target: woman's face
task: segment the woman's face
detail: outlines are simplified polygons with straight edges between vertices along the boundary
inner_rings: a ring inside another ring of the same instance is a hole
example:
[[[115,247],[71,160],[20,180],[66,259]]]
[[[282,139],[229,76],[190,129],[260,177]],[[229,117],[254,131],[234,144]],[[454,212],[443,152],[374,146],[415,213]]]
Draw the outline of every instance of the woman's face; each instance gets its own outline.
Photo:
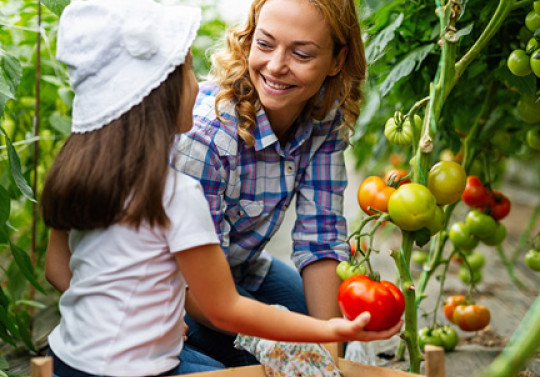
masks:
[[[189,131],[192,127],[193,123],[193,109],[198,91],[198,83],[192,66],[193,58],[190,51],[187,56],[183,67],[182,68],[182,79],[183,85],[181,91],[181,104],[180,111],[178,115],[178,122],[179,132],[182,133]]]
[[[299,116],[308,100],[319,91],[326,77],[336,75],[340,70],[345,58],[345,53],[340,53],[337,57],[333,56],[333,42],[330,29],[320,12],[306,0],[268,0],[262,7],[254,34],[249,57],[249,74],[269,119],[290,119],[291,123]]]

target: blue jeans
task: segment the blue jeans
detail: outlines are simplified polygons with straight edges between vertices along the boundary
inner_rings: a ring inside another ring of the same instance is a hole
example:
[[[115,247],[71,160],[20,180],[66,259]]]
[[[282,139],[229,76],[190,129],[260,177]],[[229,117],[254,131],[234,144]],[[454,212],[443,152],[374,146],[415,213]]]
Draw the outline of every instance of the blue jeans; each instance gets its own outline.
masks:
[[[222,364],[199,352],[188,345],[184,345],[180,358],[180,364],[175,368],[159,375],[160,376],[169,376],[185,374],[218,370],[226,368],[223,364]],[[61,361],[50,349],[47,355],[53,357],[53,363],[54,377],[107,377],[105,376],[97,376],[89,374],[73,368]]]
[[[269,272],[259,289],[255,291],[249,291],[237,285],[237,290],[242,296],[249,297],[268,304],[280,304],[292,311],[307,314],[307,308],[303,288],[303,283],[300,274],[293,268],[274,257]],[[185,320],[189,328],[187,335],[187,343],[203,353],[229,367],[258,364],[257,360],[248,352],[234,348],[234,341],[236,336],[216,331],[197,322],[186,314]],[[182,358],[183,350],[179,358]]]

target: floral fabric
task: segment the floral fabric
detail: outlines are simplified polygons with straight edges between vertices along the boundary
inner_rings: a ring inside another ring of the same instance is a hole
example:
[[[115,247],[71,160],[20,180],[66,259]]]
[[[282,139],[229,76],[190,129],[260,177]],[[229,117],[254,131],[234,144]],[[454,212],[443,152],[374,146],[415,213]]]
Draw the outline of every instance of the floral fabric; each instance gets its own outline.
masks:
[[[320,344],[306,343],[278,342],[250,336],[245,336],[239,334],[235,341],[235,347],[246,350],[255,356],[263,366],[268,377],[344,377],[337,367],[332,357],[326,348]]]

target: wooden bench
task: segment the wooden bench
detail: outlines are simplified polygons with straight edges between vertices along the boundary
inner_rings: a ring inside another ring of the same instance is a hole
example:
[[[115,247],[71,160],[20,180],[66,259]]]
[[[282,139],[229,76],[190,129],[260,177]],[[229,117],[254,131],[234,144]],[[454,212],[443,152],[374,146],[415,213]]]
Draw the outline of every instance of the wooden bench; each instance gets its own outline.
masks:
[[[335,360],[337,358],[337,366],[342,372],[344,377],[412,377],[421,375],[396,370],[364,364],[348,360],[338,357],[338,352],[337,343],[325,344]],[[444,349],[426,344],[425,355],[425,377],[445,377]],[[218,371],[197,373],[183,376],[198,377],[266,377],[263,366],[259,365],[251,366],[231,368]],[[31,377],[53,377],[53,365],[51,357],[36,357],[31,360]]]

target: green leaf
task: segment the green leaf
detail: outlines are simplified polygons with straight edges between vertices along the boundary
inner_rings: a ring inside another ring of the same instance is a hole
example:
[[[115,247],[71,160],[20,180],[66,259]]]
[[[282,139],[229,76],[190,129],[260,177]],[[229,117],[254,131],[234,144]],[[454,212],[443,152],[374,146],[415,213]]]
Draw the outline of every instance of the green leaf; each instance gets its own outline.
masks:
[[[7,307],[9,306],[10,301],[9,299],[4,292],[4,288],[0,286],[0,306]]]
[[[471,33],[473,29],[474,24],[473,22],[464,28],[460,29],[456,32],[456,37],[461,38],[462,36],[466,36],[470,34]]]
[[[16,185],[24,196],[28,199],[35,202],[33,191],[32,189],[26,181],[22,173],[20,160],[18,155],[15,150],[7,134],[4,129],[0,125],[0,133],[5,137],[6,145],[8,153],[8,157],[10,169],[11,174]]]
[[[54,129],[58,131],[62,134],[65,135],[69,135],[71,131],[71,119],[65,115],[58,112],[53,112],[49,118],[49,122]]]
[[[404,77],[409,75],[416,67],[418,68],[423,61],[436,45],[434,44],[429,44],[417,48],[408,54],[397,64],[393,67],[384,81],[380,86],[381,97],[384,97],[393,87],[397,81]]]
[[[5,76],[6,81],[9,87],[12,94],[14,95],[19,84],[22,76],[22,68],[20,62],[15,57],[0,49],[0,68],[3,72]]]
[[[41,0],[44,5],[55,14],[59,17],[61,15],[64,9],[70,2],[70,0]]]
[[[495,70],[494,70],[493,74],[495,78],[502,82],[510,88],[516,88],[520,93],[529,94],[536,94],[536,77],[532,74],[525,76],[516,76],[512,74],[505,64],[501,64],[501,66]]]
[[[25,311],[19,311],[15,313],[15,317],[18,327],[21,340],[22,340],[29,349],[35,352],[36,350],[33,343],[30,332],[30,321],[31,323],[30,315]]]
[[[431,234],[428,228],[423,228],[419,230],[415,232],[414,231],[414,235],[415,243],[420,247],[421,247],[428,243],[430,239],[431,235]]]
[[[367,44],[365,52],[368,64],[370,64],[379,58],[383,54],[384,50],[390,41],[394,39],[395,35],[395,31],[401,24],[404,18],[403,12],[390,24],[386,27],[376,34],[374,38],[370,40]]]
[[[3,224],[7,222],[9,218],[10,214],[10,208],[11,202],[10,197],[8,192],[4,187],[0,185],[0,224]]]
[[[16,306],[23,305],[36,308],[39,309],[45,309],[46,307],[47,306],[42,303],[37,301],[31,300],[19,300],[15,302],[15,304]]]
[[[11,318],[8,313],[4,307],[0,307],[0,323],[2,323],[5,330],[9,331],[10,335],[15,339],[19,338],[19,331],[14,320],[14,318]]]
[[[26,252],[12,243],[10,244],[13,257],[16,263],[20,270],[28,281],[37,289],[41,292],[45,294],[45,291],[41,285],[39,284],[34,275],[34,270],[30,258]]]

